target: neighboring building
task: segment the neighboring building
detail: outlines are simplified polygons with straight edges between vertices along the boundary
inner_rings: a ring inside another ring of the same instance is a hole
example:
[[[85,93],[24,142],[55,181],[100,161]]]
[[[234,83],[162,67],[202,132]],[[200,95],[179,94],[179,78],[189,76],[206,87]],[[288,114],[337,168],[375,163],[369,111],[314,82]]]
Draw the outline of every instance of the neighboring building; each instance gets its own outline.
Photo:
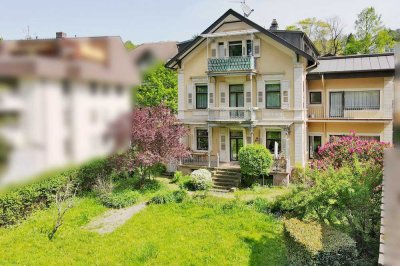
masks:
[[[110,152],[111,144],[104,136],[110,122],[130,109],[130,88],[138,82],[134,78],[134,71],[122,41],[119,37],[66,38],[65,34],[57,33],[57,39],[9,41],[1,41],[0,46],[0,135],[11,143],[13,147],[8,167],[0,183],[7,183],[19,180],[36,174],[50,168],[58,167],[73,163],[79,163],[94,157],[104,155]]]
[[[168,41],[166,42],[144,43],[136,47],[136,48],[129,52],[130,57],[137,74],[137,78],[140,79],[144,71],[158,62],[165,63],[178,53],[178,43],[174,41]]]
[[[289,174],[295,165],[305,165],[309,159],[313,157],[318,146],[328,142],[331,136],[344,135],[353,130],[359,135],[368,138],[374,138],[387,142],[392,142],[393,95],[394,59],[391,54],[320,58],[318,52],[308,37],[303,32],[278,30],[277,21],[273,21],[269,29],[260,26],[232,10],[229,10],[201,34],[189,43],[172,59],[165,65],[178,71],[178,118],[189,127],[191,135],[183,141],[195,152],[192,157],[182,161],[181,169],[194,169],[201,166],[220,167],[232,167],[238,159],[238,152],[241,146],[251,143],[259,143],[266,146],[273,154],[278,153],[272,171],[275,185],[288,182]],[[275,150],[277,142],[279,150]]]

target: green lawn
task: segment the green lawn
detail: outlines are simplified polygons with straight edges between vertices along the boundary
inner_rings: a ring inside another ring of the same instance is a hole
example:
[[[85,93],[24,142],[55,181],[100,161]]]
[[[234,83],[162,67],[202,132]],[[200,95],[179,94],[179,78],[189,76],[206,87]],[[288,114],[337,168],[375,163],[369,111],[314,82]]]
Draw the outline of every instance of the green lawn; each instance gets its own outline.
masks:
[[[67,213],[65,223],[58,233],[53,241],[48,241],[47,234],[51,227],[55,216],[55,209],[53,208],[37,212],[17,227],[6,229],[0,228],[0,265],[13,265],[17,264],[28,265],[286,265],[286,252],[282,237],[282,224],[273,217],[259,213],[249,207],[231,200],[219,198],[200,199],[179,204],[151,205],[132,218],[124,225],[112,233],[103,236],[96,233],[86,231],[80,227],[86,225],[91,219],[108,210],[93,198],[88,197],[78,199],[74,208]]]

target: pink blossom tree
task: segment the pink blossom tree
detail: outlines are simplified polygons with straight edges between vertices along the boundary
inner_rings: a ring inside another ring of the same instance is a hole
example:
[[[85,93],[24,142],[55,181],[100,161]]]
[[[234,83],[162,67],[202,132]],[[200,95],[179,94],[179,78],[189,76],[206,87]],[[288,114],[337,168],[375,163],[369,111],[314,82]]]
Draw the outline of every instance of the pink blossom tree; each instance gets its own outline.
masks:
[[[113,126],[111,134],[115,141],[117,147],[125,144],[130,141],[129,149],[123,153],[115,157],[114,161],[119,169],[138,172],[142,182],[151,174],[151,169],[158,164],[166,164],[189,155],[191,153],[180,140],[189,133],[187,128],[179,122],[179,120],[171,113],[170,109],[162,105],[154,107],[146,107],[134,109],[133,111],[117,121]]]
[[[350,136],[335,137],[329,142],[319,148],[318,152],[315,159],[311,164],[312,168],[322,169],[326,169],[331,166],[337,169],[346,164],[352,164],[356,157],[359,162],[367,162],[372,164],[376,164],[382,168],[383,164],[384,149],[391,146],[387,143],[378,141],[374,139],[364,139],[355,135],[355,132],[351,132]]]

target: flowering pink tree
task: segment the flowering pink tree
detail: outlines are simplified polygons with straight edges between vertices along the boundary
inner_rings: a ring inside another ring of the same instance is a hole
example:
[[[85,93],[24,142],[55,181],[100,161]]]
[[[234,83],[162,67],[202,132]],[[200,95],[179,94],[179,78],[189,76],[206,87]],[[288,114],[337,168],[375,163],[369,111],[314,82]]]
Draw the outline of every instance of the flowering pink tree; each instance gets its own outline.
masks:
[[[149,107],[137,108],[120,120],[113,126],[112,133],[117,145],[126,143],[127,138],[130,142],[130,146],[129,150],[117,157],[115,161],[117,165],[125,170],[137,170],[141,176],[142,182],[151,172],[151,168],[159,163],[166,164],[191,154],[181,141],[182,138],[188,134],[187,130],[171,112],[167,107],[162,105],[155,107]]]
[[[356,158],[361,162],[368,162],[383,167],[383,163],[384,149],[389,147],[389,144],[372,139],[363,139],[355,135],[355,132],[351,132],[351,136],[335,137],[329,142],[319,148],[316,158],[311,164],[313,168],[325,169],[331,166],[337,169],[341,167],[345,164],[352,164]]]

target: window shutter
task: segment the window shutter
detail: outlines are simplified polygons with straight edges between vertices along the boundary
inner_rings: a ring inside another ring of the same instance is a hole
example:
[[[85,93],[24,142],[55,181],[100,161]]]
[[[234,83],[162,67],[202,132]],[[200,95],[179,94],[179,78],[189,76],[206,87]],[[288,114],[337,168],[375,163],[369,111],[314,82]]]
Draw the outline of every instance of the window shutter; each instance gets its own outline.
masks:
[[[208,106],[209,108],[213,108],[215,105],[215,101],[214,97],[215,93],[215,83],[209,83],[208,89],[209,93],[209,102]]]
[[[251,107],[251,85],[250,81],[246,81],[248,82],[245,82],[244,90],[245,94],[245,107]]]
[[[261,51],[259,50],[261,49],[260,44],[260,39],[254,39],[253,42],[253,51],[254,57],[258,57],[262,56],[260,54]]]
[[[227,84],[225,82],[221,82],[220,84],[219,82],[220,96],[220,107],[225,107],[229,106],[227,104],[227,96],[228,98],[227,91]]]
[[[216,58],[217,56],[217,44],[215,41],[213,44],[212,42],[210,47],[211,53],[211,58]]]
[[[194,109],[192,108],[196,105],[194,105],[194,99],[193,90],[194,92],[193,88],[194,86],[192,83],[188,85],[187,90],[187,108],[190,109]]]
[[[281,83],[281,108],[284,109],[289,109],[290,105],[290,81],[288,80],[282,80]]]
[[[262,80],[258,80],[257,83],[257,104],[258,108],[265,108],[265,96],[264,98],[265,90],[265,82]]]
[[[224,42],[224,51],[225,57],[228,57],[229,55],[228,46],[228,42]]]

